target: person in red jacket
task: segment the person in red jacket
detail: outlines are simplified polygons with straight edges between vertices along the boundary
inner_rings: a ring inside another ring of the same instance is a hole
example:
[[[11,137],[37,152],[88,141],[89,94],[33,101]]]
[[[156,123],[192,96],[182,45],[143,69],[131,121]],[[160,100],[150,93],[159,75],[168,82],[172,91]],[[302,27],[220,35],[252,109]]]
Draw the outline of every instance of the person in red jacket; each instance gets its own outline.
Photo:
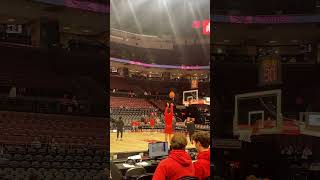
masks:
[[[195,169],[190,156],[185,150],[186,147],[188,142],[184,134],[178,133],[172,137],[170,148],[171,150],[168,157],[160,162],[157,167],[152,179],[153,180],[177,180],[182,177],[186,176],[190,176],[195,177]]]
[[[210,176],[210,147],[209,149],[210,143],[210,134],[207,132],[202,132],[196,132],[193,136],[192,138],[196,148],[198,152],[197,160],[194,164],[195,168],[195,175],[200,179],[198,180],[203,180]]]
[[[173,114],[173,103],[170,104],[170,107],[168,102],[167,104],[164,115],[165,117],[164,116],[165,124],[165,131],[164,129],[165,136],[165,140],[166,142],[171,141],[172,130]],[[169,137],[169,141],[168,139]]]

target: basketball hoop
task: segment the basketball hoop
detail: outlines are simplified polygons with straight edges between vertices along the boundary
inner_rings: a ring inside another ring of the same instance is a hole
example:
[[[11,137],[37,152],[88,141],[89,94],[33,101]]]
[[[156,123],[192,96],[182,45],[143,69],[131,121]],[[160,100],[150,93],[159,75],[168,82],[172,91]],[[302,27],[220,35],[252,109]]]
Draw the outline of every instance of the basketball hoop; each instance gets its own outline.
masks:
[[[258,126],[261,124],[257,123],[255,124],[248,130],[240,132],[239,136],[239,140],[242,141],[247,142],[251,142],[251,136],[254,135],[258,135],[259,131],[260,133],[261,126]]]
[[[233,127],[233,131],[234,135],[241,136],[242,140],[244,137],[249,135],[243,135],[242,131],[246,131],[245,134],[248,134],[247,131],[251,131],[251,136],[259,135],[264,134],[273,134],[277,133],[281,131],[282,122],[281,111],[281,90],[272,90],[268,91],[263,91],[243,94],[235,95],[235,108],[233,121],[234,121]]]

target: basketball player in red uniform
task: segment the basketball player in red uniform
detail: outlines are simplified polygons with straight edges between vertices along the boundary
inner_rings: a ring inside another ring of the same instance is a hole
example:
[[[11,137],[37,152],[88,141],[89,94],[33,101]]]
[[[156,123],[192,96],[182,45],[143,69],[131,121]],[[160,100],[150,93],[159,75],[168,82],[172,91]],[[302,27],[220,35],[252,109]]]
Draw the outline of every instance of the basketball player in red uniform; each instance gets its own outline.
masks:
[[[150,123],[151,131],[152,132],[153,132],[155,124],[155,113],[153,112],[152,111],[149,122]]]
[[[169,142],[171,140],[171,136],[173,132],[172,128],[173,116],[173,103],[170,104],[170,107],[168,102],[167,104],[164,115],[165,117],[164,116],[165,124],[165,131],[164,129],[165,137],[165,141],[168,142]],[[169,141],[168,141],[168,137],[169,137]]]

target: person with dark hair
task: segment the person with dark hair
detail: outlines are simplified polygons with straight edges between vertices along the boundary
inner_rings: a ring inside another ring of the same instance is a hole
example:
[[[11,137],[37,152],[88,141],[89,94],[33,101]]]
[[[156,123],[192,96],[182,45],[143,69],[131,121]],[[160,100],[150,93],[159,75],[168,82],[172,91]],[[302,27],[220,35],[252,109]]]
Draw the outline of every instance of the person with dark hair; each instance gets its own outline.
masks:
[[[17,90],[16,85],[13,85],[10,90],[8,96],[10,98],[16,98],[17,96]]]
[[[119,133],[121,133],[121,137],[120,141],[122,141],[124,127],[124,123],[121,116],[120,116],[118,121],[116,122],[117,132],[117,141],[119,138]]]
[[[65,93],[63,97],[60,101],[60,111],[64,113],[68,111],[69,101],[67,93],[66,95]]]
[[[35,148],[40,149],[42,147],[42,143],[40,142],[39,137],[35,137],[33,141],[31,142],[31,146]]]
[[[184,134],[178,133],[172,137],[170,147],[170,152],[168,158],[165,159],[161,161],[157,167],[153,177],[153,180],[176,180],[182,177],[188,176],[195,177],[195,169],[190,156],[186,151],[185,149],[187,145],[187,140]]]
[[[189,135],[189,137],[191,144],[193,144],[192,137],[195,132],[195,129],[196,131],[194,120],[195,122],[194,118],[192,118],[188,117],[185,122],[185,124],[187,131]]]
[[[207,132],[201,131],[203,132],[197,132],[193,135],[192,140],[193,138],[193,142],[198,152],[197,160],[194,164],[195,170],[195,175],[201,180],[205,179],[210,176],[210,134]]]
[[[76,96],[73,96],[71,101],[72,107],[73,112],[78,112],[79,108],[79,103]]]
[[[58,143],[56,141],[54,137],[52,137],[49,141],[49,147],[53,150],[55,151],[58,147]]]

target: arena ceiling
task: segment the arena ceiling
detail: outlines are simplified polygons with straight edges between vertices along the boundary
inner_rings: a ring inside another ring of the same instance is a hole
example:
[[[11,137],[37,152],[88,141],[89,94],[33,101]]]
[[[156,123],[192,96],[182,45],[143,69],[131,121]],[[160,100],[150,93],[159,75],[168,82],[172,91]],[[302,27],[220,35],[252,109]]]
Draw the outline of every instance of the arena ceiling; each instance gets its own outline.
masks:
[[[195,20],[202,20],[209,19],[210,15],[210,0],[111,0],[111,10],[110,21],[111,28],[118,29],[139,34],[154,35],[160,36],[165,35],[176,37],[183,37],[188,36],[188,37],[196,35],[195,29],[192,28],[192,22]]]
[[[60,24],[60,32],[82,35],[100,35],[109,31],[109,19],[107,14],[91,12],[87,11],[60,6],[41,3],[28,0],[7,0],[3,1],[0,1],[0,23],[7,24],[28,24],[40,17],[48,17],[58,19]]]

